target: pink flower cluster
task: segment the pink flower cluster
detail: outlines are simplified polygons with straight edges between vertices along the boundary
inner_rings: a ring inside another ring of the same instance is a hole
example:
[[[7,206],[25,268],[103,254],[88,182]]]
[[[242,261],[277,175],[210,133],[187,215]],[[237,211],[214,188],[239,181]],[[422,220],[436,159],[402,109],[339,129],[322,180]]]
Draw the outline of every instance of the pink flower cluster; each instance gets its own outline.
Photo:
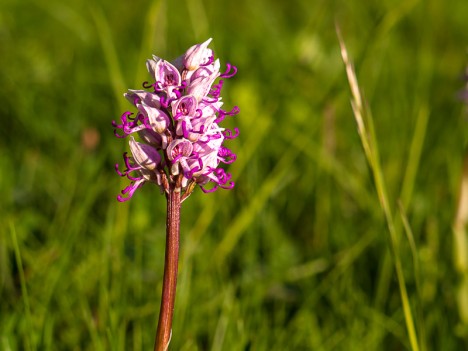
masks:
[[[220,163],[229,164],[236,160],[236,155],[222,144],[225,140],[237,137],[238,129],[230,130],[222,128],[218,125],[227,116],[232,116],[240,112],[237,106],[228,112],[222,109],[223,102],[220,95],[224,79],[233,77],[237,71],[236,67],[227,63],[225,73],[220,73],[220,64],[218,59],[214,60],[213,51],[208,47],[211,38],[204,43],[192,46],[187,52],[171,63],[155,56],[147,62],[147,68],[153,79],[153,83],[143,82],[144,90],[130,90],[124,95],[137,109],[136,114],[127,111],[121,116],[120,123],[112,122],[117,137],[122,138],[137,133],[141,141],[136,141],[132,135],[129,141],[131,156],[124,152],[125,169],[121,172],[117,163],[116,170],[120,176],[126,176],[131,182],[117,198],[121,202],[130,199],[136,190],[147,182],[156,183],[166,192],[172,189],[183,192],[186,197],[197,183],[204,192],[212,192],[219,188],[231,189],[234,185],[229,174],[219,167]]]

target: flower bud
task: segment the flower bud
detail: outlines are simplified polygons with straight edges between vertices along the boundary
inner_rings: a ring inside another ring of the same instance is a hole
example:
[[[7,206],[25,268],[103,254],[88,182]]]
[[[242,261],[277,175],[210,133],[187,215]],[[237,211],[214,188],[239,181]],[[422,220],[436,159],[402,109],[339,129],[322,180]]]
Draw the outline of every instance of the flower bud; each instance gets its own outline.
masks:
[[[205,43],[195,45],[188,49],[184,56],[183,63],[187,70],[192,71],[197,69],[201,65],[207,63],[212,55],[212,50],[207,48],[209,44],[213,39],[211,38],[204,42]]]
[[[139,137],[145,142],[157,148],[162,148],[163,145],[165,140],[167,143],[167,137],[163,134],[159,134],[156,132],[150,129],[145,128],[138,132]]]
[[[161,134],[166,130],[170,122],[169,116],[161,110],[157,108],[148,106],[144,104],[138,104],[137,107],[140,112],[148,119],[149,124],[154,131]]]
[[[132,137],[129,142],[131,152],[135,160],[140,166],[145,168],[149,170],[153,170],[157,167],[161,160],[161,156],[160,155],[155,148],[149,145],[141,143],[135,141],[133,137]]]
[[[156,64],[162,59],[158,57],[154,55],[153,54],[153,59],[150,59],[146,61],[146,63],[147,69],[152,76],[154,78],[155,78],[156,70]]]

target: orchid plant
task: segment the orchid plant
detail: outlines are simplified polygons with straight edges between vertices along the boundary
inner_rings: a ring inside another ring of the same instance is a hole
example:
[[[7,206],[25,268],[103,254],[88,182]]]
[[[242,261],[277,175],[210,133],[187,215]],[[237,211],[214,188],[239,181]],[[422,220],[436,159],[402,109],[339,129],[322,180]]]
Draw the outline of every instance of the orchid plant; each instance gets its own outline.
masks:
[[[212,39],[196,45],[188,49],[185,54],[170,62],[155,56],[147,62],[147,69],[154,80],[143,83],[143,90],[130,90],[123,95],[136,107],[136,114],[129,111],[122,114],[120,123],[113,121],[114,133],[119,139],[129,137],[129,144],[131,155],[124,153],[124,170],[116,165],[118,175],[129,178],[130,183],[117,198],[120,202],[129,200],[140,187],[147,183],[156,184],[165,195],[167,202],[165,266],[164,271],[162,298],[154,349],[159,351],[167,350],[170,341],[177,280],[180,226],[180,205],[192,192],[197,184],[205,192],[212,192],[220,188],[231,189],[234,185],[230,175],[219,165],[233,163],[237,156],[223,144],[225,140],[236,138],[239,133],[238,129],[229,130],[218,126],[226,117],[235,115],[240,111],[236,105],[229,111],[222,109],[221,91],[225,79],[233,77],[238,69],[234,66],[226,63],[226,70],[221,74],[219,60],[214,58],[213,51],[208,47]],[[140,141],[134,139],[136,133]]]

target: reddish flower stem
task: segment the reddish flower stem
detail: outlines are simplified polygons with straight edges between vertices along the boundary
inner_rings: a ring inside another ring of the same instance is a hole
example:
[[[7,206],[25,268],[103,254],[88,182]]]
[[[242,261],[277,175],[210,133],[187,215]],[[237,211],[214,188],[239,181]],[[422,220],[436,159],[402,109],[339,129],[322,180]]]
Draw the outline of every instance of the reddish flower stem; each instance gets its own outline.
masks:
[[[172,189],[172,186],[166,194],[167,204],[166,235],[166,242],[165,261],[162,294],[160,311],[158,324],[155,341],[154,351],[167,351],[171,337],[173,314],[175,302],[177,278],[178,272],[179,239],[180,235],[180,217],[181,197],[180,188]]]

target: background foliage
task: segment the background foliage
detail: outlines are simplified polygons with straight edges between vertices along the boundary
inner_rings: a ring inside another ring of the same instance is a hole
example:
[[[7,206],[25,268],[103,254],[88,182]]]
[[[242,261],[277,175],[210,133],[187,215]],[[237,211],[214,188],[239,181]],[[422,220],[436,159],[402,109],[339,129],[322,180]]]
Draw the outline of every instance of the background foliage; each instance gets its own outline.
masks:
[[[355,65],[361,88],[372,114],[385,182],[398,233],[397,255],[401,262],[420,350],[460,350],[468,348],[468,314],[460,299],[463,268],[457,264],[452,227],[457,209],[466,139],[466,113],[456,94],[464,87],[461,78],[466,64],[468,2],[462,0],[346,1],[193,0],[184,2],[138,0],[131,3],[111,1],[3,0],[0,5],[0,114],[2,122],[0,148],[0,350],[149,350],[152,346],[160,298],[163,263],[165,202],[155,187],[147,186],[129,202],[121,205],[114,199],[123,185],[113,170],[127,146],[113,137],[110,122],[131,106],[122,96],[127,88],[139,88],[147,76],[144,61],[153,54],[172,59],[194,44],[213,36],[215,52],[222,62],[231,62],[240,68],[237,77],[225,83],[225,106],[239,105],[242,113],[227,123],[240,128],[241,136],[230,144],[239,159],[230,168],[237,184],[234,190],[206,195],[197,190],[183,206],[180,271],[172,350],[415,350],[410,345],[387,227],[360,141],[350,105],[350,95],[335,29],[338,22]],[[407,216],[412,235],[404,231],[399,212]]]

